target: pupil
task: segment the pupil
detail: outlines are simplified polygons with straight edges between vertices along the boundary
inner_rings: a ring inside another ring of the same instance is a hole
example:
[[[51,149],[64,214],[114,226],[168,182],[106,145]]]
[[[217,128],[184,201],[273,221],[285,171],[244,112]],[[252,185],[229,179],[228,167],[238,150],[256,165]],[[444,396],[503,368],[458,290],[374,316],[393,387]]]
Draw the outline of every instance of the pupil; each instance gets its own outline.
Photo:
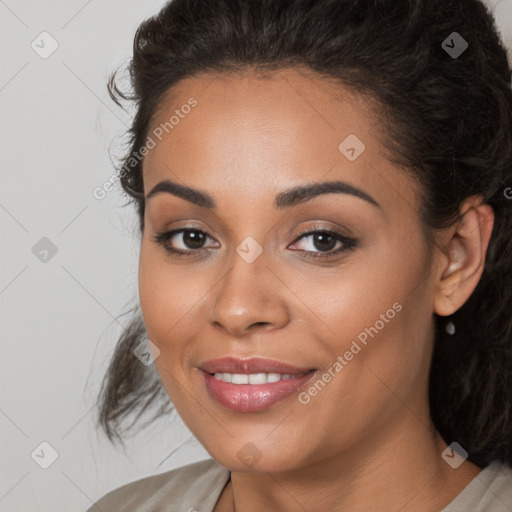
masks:
[[[314,244],[316,249],[323,250],[329,250],[333,249],[336,241],[331,235],[325,234],[315,234],[314,237]],[[325,244],[326,243],[326,239],[330,239],[330,243],[327,243],[327,248]]]
[[[198,231],[188,231],[184,233],[185,243],[185,244],[191,248],[201,248],[201,246],[204,241],[204,234]]]

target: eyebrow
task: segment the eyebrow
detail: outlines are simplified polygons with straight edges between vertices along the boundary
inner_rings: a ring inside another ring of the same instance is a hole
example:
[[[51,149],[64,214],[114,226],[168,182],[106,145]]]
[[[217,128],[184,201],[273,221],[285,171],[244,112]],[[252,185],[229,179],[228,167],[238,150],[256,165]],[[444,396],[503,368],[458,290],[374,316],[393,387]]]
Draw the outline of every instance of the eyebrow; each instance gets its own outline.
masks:
[[[359,198],[381,209],[381,205],[367,193],[360,189],[346,182],[339,181],[324,182],[300,185],[285,190],[277,195],[274,200],[274,208],[280,210],[304,203],[316,197],[324,194],[335,193],[348,194]],[[215,209],[217,205],[213,197],[206,192],[173,182],[169,180],[162,180],[153,187],[150,192],[146,195],[145,199],[148,200],[157,195],[164,193],[170,194],[192,203],[200,207]]]

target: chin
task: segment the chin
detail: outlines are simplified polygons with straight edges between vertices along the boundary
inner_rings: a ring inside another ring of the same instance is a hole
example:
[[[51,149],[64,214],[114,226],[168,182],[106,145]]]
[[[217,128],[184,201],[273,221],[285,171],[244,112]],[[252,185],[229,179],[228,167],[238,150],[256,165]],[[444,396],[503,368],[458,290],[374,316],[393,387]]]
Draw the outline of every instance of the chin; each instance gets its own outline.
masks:
[[[259,450],[253,442],[241,443],[241,448],[236,451],[230,451],[208,450],[212,458],[219,464],[226,469],[233,472],[248,472],[252,473],[265,472],[279,472],[293,470],[299,465],[299,462],[281,451],[278,452],[273,448]],[[297,450],[291,450],[291,453],[297,453]],[[267,450],[271,450],[270,454]]]

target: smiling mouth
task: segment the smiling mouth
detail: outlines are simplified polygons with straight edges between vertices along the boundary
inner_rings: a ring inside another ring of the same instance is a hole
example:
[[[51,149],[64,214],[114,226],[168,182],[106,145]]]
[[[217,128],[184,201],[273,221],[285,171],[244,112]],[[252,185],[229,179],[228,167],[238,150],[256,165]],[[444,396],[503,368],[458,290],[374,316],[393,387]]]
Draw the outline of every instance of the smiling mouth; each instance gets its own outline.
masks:
[[[224,408],[243,413],[257,412],[269,408],[279,402],[283,402],[297,392],[311,380],[317,369],[303,366],[299,366],[283,361],[257,356],[246,358],[239,358],[231,356],[227,356],[200,362],[197,367],[201,372],[206,390],[211,398]]]
[[[284,403],[308,383],[318,371],[313,369],[294,374],[273,372],[241,373],[218,372],[212,373],[202,370],[203,381],[210,397],[224,408],[241,413],[256,413],[269,408],[275,404]]]

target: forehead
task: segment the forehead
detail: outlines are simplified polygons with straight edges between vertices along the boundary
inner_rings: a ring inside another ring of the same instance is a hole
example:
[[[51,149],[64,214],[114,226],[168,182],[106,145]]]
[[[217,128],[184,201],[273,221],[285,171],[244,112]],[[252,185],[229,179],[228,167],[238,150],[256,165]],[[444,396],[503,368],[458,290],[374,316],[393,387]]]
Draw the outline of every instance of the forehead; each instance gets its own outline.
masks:
[[[371,192],[383,187],[390,190],[390,201],[397,200],[391,196],[398,194],[412,205],[414,199],[410,181],[385,158],[381,138],[383,128],[375,103],[333,81],[300,69],[290,68],[264,74],[246,73],[204,74],[184,79],[163,96],[149,126],[148,134],[154,138],[156,145],[144,158],[144,179],[146,192],[159,181],[167,178],[211,191],[225,194],[228,186],[234,195],[255,196],[263,191],[275,191],[297,183],[343,179]],[[158,138],[151,135],[157,130]]]
[[[235,73],[206,73],[183,79],[164,94],[150,122],[149,131],[167,126],[162,136],[176,145],[190,139],[187,125],[194,124],[194,130],[201,129],[196,136],[206,136],[208,132],[215,131],[215,137],[220,138],[235,133],[234,141],[241,141],[247,149],[249,140],[242,138],[251,129],[258,138],[255,142],[261,147],[264,143],[265,134],[288,134],[288,140],[292,144],[294,135],[315,139],[324,138],[326,143],[337,140],[345,132],[357,133],[360,138],[369,141],[376,136],[371,131],[379,122],[376,105],[370,105],[367,97],[356,94],[337,83],[300,68],[288,68],[264,73],[247,71]],[[187,104],[192,97],[197,104],[190,113]],[[168,124],[174,114],[175,121],[171,128]],[[182,109],[188,111],[176,119]],[[184,117],[193,119],[183,123]],[[212,123],[216,124],[217,129],[213,130]]]
[[[274,101],[278,99],[282,105],[297,103],[300,100],[309,104],[313,111],[317,106],[321,109],[327,107],[332,108],[339,107],[341,102],[358,103],[361,108],[371,97],[366,98],[352,91],[333,78],[321,75],[302,66],[291,67],[265,71],[254,67],[248,67],[235,71],[203,72],[181,79],[162,96],[158,108],[155,113],[165,114],[168,108],[173,106],[173,102],[179,102],[194,93],[197,99],[201,97],[205,100],[213,100],[217,103],[242,101],[246,105],[264,100]],[[320,116],[325,115],[320,111],[316,111]],[[368,113],[374,107],[368,106]]]

